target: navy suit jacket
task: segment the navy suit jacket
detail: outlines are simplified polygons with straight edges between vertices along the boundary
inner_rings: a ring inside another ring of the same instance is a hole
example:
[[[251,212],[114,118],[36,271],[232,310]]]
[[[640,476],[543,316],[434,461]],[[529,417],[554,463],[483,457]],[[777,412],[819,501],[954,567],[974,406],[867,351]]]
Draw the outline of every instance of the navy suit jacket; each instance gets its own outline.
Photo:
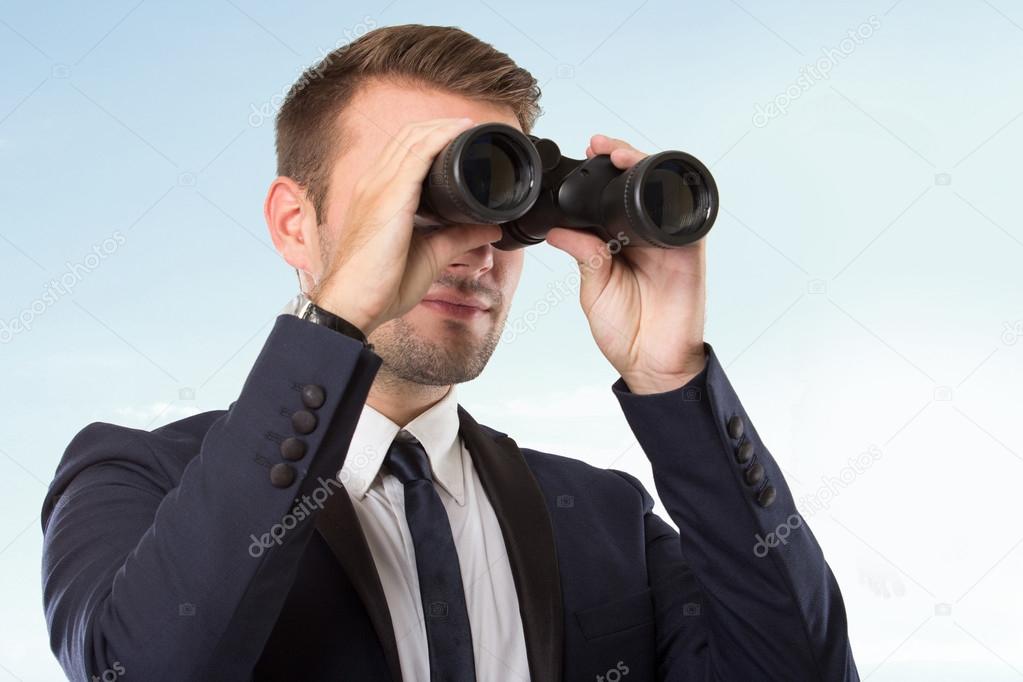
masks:
[[[381,359],[356,340],[291,315],[279,315],[236,401],[226,410],[206,412],[148,431],[95,422],[80,431],[66,449],[42,507],[44,604],[52,649],[71,680],[166,680],[401,680],[394,631],[373,559],[347,494],[335,482]],[[503,532],[515,581],[532,679],[538,682],[622,680],[857,681],[840,590],[809,527],[799,518],[782,473],[750,421],[709,345],[707,368],[685,388],[649,395],[633,395],[620,377],[611,388],[652,467],[657,492],[681,535],[652,511],[652,499],[637,479],[621,471],[599,469],[572,459],[520,447],[506,434],[478,423],[459,405],[460,428]],[[291,436],[304,440],[306,451],[289,486],[279,476],[281,443]],[[303,406],[301,388],[311,383],[323,387],[326,399],[318,409]],[[309,434],[295,434],[294,412],[312,411],[316,424]],[[773,503],[762,507],[765,485],[777,491]]]

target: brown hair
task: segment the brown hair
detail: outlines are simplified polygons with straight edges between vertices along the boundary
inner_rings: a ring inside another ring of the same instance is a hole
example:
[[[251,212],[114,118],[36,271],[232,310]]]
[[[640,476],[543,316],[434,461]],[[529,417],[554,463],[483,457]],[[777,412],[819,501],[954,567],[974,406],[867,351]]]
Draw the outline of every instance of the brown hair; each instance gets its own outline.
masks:
[[[541,93],[535,78],[503,52],[456,27],[430,26],[410,24],[375,29],[327,54],[322,60],[305,71],[290,89],[276,117],[277,174],[291,178],[305,189],[314,206],[318,222],[325,220],[325,200],[329,183],[330,161],[335,158],[341,142],[336,123],[340,113],[368,78],[380,77],[443,89],[478,101],[507,106],[513,110],[523,130],[528,133],[541,113],[538,102]]]

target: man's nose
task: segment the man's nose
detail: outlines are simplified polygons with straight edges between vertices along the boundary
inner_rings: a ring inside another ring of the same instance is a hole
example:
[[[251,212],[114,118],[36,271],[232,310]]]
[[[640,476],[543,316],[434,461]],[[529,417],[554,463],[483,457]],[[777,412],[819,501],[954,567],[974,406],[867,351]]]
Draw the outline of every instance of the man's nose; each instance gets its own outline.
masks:
[[[494,247],[490,244],[485,244],[458,255],[446,268],[462,277],[477,277],[492,269],[494,260]]]

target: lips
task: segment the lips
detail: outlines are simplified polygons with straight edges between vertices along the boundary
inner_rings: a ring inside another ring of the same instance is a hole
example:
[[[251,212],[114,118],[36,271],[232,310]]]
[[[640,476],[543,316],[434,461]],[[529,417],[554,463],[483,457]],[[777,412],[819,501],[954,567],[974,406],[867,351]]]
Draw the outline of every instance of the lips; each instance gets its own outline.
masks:
[[[423,302],[439,302],[451,305],[477,309],[481,311],[487,311],[491,307],[486,303],[478,299],[447,294],[439,295],[429,295],[423,298]]]

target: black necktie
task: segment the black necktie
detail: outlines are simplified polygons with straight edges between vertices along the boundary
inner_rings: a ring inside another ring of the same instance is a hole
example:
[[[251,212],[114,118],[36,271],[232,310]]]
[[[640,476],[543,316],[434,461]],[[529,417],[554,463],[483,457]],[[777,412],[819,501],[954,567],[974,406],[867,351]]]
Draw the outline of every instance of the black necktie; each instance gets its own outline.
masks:
[[[389,449],[385,461],[390,471],[404,486],[405,512],[413,542],[429,647],[431,682],[472,682],[475,678],[473,645],[458,559],[447,513],[433,483],[428,457],[422,445],[407,431],[401,430]]]

